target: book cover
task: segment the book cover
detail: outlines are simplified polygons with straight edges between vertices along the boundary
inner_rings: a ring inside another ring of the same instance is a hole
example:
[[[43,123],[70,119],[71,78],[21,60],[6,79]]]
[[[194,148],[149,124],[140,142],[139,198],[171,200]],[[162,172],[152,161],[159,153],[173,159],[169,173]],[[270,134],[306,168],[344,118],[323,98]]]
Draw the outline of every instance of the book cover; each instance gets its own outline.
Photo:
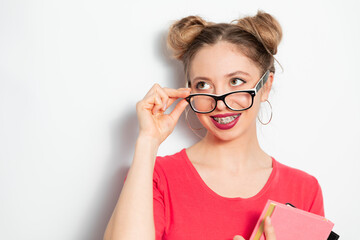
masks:
[[[302,240],[327,240],[334,225],[333,223],[324,217],[292,207],[292,206],[287,205],[270,200],[269,199],[256,225],[250,238],[250,240],[265,240],[264,229],[264,221],[267,216],[271,216],[271,221],[274,228],[277,240],[287,240],[291,239]]]

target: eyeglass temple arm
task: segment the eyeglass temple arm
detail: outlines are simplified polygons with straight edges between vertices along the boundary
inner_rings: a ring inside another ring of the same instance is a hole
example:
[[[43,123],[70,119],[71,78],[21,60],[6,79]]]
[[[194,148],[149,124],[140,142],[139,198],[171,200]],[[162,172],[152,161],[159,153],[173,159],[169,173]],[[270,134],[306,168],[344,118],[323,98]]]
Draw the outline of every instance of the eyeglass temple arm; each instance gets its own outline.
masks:
[[[270,71],[268,69],[261,78],[261,79],[258,83],[255,88],[256,89],[256,93],[258,92],[267,81],[269,76]]]

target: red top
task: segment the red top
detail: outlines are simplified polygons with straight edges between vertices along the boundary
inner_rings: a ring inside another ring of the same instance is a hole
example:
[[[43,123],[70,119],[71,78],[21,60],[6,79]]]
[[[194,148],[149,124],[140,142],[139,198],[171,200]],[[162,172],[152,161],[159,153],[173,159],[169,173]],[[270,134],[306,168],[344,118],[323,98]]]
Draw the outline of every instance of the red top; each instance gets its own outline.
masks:
[[[220,196],[208,187],[192,164],[187,155],[185,149],[173,155],[162,157],[157,157],[154,169],[153,191],[154,195],[154,215],[156,234],[156,240],[164,239],[175,240],[232,240],[235,235],[240,235],[248,240],[268,199],[283,203],[290,203],[298,208],[324,216],[323,199],[321,189],[316,178],[302,171],[284,165],[278,162],[273,158],[273,169],[267,183],[255,196],[248,198],[230,198]]]

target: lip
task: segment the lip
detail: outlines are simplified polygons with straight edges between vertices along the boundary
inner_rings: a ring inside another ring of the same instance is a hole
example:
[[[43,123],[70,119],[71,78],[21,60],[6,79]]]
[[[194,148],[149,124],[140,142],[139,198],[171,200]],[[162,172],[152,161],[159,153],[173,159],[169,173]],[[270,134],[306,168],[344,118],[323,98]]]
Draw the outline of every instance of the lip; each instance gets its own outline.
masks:
[[[228,114],[219,114],[211,116],[210,117],[214,125],[218,128],[222,130],[227,130],[233,128],[236,124],[241,116],[241,113],[236,114],[230,113]],[[235,116],[233,115],[239,115],[238,117],[231,122],[227,124],[221,124],[217,122],[214,118],[214,117],[219,118],[231,116]]]
[[[229,113],[225,114],[221,114],[213,115],[211,117],[221,118],[231,116],[237,115],[240,113]]]

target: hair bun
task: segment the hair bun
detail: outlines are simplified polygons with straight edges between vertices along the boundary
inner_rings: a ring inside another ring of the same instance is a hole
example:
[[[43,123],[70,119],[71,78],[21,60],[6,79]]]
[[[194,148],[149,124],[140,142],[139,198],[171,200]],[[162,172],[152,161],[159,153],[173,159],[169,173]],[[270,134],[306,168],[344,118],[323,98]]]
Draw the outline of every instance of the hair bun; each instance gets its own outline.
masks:
[[[236,25],[240,26],[244,30],[252,34],[263,44],[265,48],[270,54],[275,55],[277,52],[277,48],[282,38],[282,30],[280,25],[278,21],[273,17],[271,15],[260,10],[258,10],[257,14],[252,17],[245,17],[236,21]]]
[[[173,50],[174,57],[181,60],[183,55],[186,51],[188,46],[194,39],[208,24],[205,20],[198,16],[189,16],[177,21],[173,24],[170,27],[167,39],[167,43],[169,48]]]

